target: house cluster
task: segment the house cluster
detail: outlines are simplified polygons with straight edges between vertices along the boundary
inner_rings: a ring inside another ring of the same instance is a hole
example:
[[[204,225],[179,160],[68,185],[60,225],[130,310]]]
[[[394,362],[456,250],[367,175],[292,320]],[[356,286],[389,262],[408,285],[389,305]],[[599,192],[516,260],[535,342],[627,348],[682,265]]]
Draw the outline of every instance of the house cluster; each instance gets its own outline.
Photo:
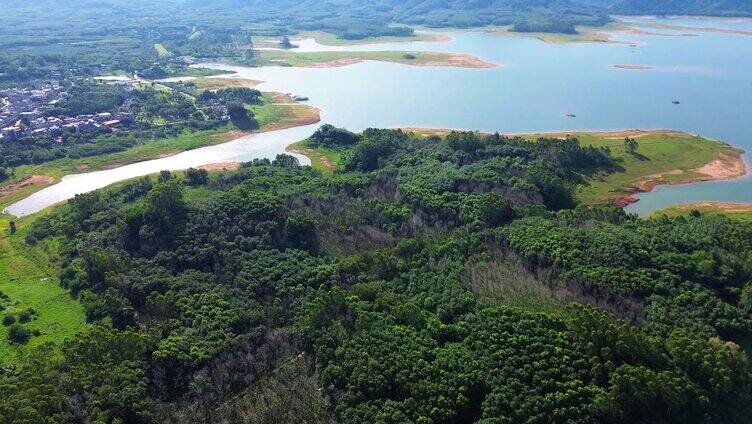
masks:
[[[28,123],[21,121],[15,125],[4,127],[0,133],[0,141],[5,140],[9,141],[16,140],[30,136],[33,137],[45,135],[55,136],[60,135],[63,131],[74,132],[109,129],[124,123],[128,123],[133,121],[133,115],[129,113],[123,113],[113,114],[108,112],[104,112],[93,115],[79,115],[75,117],[59,117],[29,116]]]
[[[64,95],[63,87],[57,82],[52,82],[36,88],[17,88],[0,90],[0,98],[2,98],[0,113],[0,129],[11,125],[20,119],[33,117],[38,114],[40,115],[47,111],[52,109],[63,93]]]
[[[41,88],[33,89],[12,89],[0,91],[0,97],[5,99],[5,104],[0,113],[0,141],[13,141],[28,137],[33,137],[45,135],[55,136],[60,135],[63,131],[76,132],[91,130],[99,130],[114,127],[122,123],[128,123],[134,120],[130,113],[122,113],[114,114],[107,112],[90,115],[81,115],[73,117],[62,117],[48,116],[61,96],[65,95],[61,86],[57,83],[50,83]]]

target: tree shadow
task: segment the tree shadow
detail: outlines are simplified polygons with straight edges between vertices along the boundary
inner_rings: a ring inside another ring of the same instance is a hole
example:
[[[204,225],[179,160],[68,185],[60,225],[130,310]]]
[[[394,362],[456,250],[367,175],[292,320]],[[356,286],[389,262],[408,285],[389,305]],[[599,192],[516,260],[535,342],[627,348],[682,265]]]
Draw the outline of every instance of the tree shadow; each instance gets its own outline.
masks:
[[[638,152],[631,152],[627,154],[629,154],[641,161],[649,161],[652,160],[648,157]]]

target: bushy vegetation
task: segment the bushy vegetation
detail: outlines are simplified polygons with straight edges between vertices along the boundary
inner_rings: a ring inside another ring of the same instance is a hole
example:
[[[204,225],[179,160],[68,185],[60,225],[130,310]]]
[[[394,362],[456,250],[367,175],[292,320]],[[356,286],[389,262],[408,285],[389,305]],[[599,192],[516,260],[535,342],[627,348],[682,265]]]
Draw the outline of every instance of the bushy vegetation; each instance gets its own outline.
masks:
[[[534,141],[473,133],[424,138],[393,130],[370,129],[358,135],[325,126],[315,136],[323,146],[340,150],[344,161],[334,174],[326,177],[286,156],[250,163],[233,172],[211,176],[196,170],[133,181],[113,189],[78,196],[57,211],[36,221],[26,238],[31,241],[58,239],[62,259],[61,283],[82,302],[92,326],[63,345],[61,350],[38,349],[0,377],[0,415],[9,423],[17,420],[162,422],[167,421],[217,421],[282,414],[278,396],[290,396],[286,409],[322,422],[484,422],[665,422],[745,422],[752,412],[752,372],[743,346],[748,346],[751,310],[750,225],[717,216],[640,221],[613,207],[575,207],[572,192],[592,172],[612,172],[618,165],[607,150],[581,146],[576,139]],[[478,287],[498,287],[504,295],[477,297]],[[294,362],[299,379],[286,374]]]
[[[79,115],[90,115],[105,112],[113,113],[118,111],[126,99],[126,96],[119,87],[91,81],[83,80],[71,85],[66,91],[67,95],[63,98],[55,105],[54,109],[47,113],[48,116],[64,116],[73,117]]]

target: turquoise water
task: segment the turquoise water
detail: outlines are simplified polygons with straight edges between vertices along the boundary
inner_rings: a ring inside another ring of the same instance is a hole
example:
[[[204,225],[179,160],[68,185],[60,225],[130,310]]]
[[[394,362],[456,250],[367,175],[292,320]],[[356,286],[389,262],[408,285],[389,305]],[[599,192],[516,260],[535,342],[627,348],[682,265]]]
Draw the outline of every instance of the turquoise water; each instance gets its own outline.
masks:
[[[370,50],[423,50],[468,53],[499,65],[491,69],[475,69],[419,67],[377,62],[366,62],[345,67],[316,69],[279,67],[245,68],[214,64],[218,68],[236,71],[242,77],[265,81],[259,88],[308,96],[312,104],[322,109],[322,121],[356,131],[371,127],[394,127],[409,126],[468,129],[509,134],[552,131],[642,129],[671,128],[722,140],[752,151],[752,36],[697,32],[695,36],[680,36],[687,31],[649,30],[674,36],[619,34],[615,38],[626,43],[547,44],[535,39],[500,36],[479,32],[451,33],[452,41],[443,43],[418,42],[369,45],[335,49]],[[666,187],[639,196],[641,201],[627,208],[642,215],[674,204],[708,200],[752,202],[752,179],[745,177],[737,180]],[[233,146],[241,151],[224,152],[223,145],[206,148],[210,154],[191,153],[190,167],[207,160],[222,161],[274,156],[289,144],[312,132],[313,128],[269,134],[257,142],[250,138]],[[84,181],[102,181],[109,171],[77,175],[8,208],[9,213],[27,214],[100,184],[83,184]],[[752,21],[677,20],[650,21],[752,31]],[[167,164],[151,161],[132,165],[128,174],[153,172],[154,166],[163,165],[177,169],[188,167],[178,159]],[[615,64],[647,65],[653,70],[633,71],[614,68]],[[305,41],[304,50],[333,49]],[[258,143],[273,140],[273,148],[259,149]]]

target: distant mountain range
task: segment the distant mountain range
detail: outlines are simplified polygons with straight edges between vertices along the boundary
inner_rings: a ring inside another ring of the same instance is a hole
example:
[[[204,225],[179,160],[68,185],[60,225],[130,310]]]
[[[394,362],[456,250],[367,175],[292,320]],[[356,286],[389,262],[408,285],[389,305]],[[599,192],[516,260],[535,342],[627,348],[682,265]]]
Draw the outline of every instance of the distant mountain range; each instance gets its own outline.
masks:
[[[622,0],[609,7],[610,13],[620,14],[639,15],[643,14],[650,15],[696,15],[719,16],[752,16],[752,0]]]
[[[246,12],[257,18],[266,17],[298,29],[322,29],[339,35],[345,38],[360,38],[371,35],[395,35],[384,26],[394,22],[432,27],[473,27],[489,25],[510,26],[513,31],[534,32],[554,32],[573,33],[577,25],[600,26],[610,21],[610,15],[619,14],[641,15],[646,14],[671,15],[752,16],[752,0],[328,0],[220,0],[209,5],[200,0],[186,0],[199,8],[215,9],[224,3],[236,12]]]
[[[275,15],[284,20],[288,19],[305,27],[321,25],[336,27],[347,22],[363,21],[366,28],[375,23],[389,23],[393,22],[434,27],[469,27],[489,25],[511,25],[513,30],[524,31],[573,32],[576,25],[601,25],[607,23],[610,15],[697,15],[720,16],[752,16],[752,0],[331,0],[327,1],[311,0],[223,0],[241,9],[253,10],[261,14]],[[359,36],[360,31],[356,30],[349,35]],[[197,3],[204,3],[197,0],[188,0]]]
[[[610,22],[610,15],[679,15],[752,16],[752,0],[325,0],[217,0],[210,2],[202,0],[154,0],[146,2],[135,2],[131,0],[51,0],[45,4],[16,0],[5,0],[3,16],[5,25],[0,26],[0,36],[24,29],[31,16],[42,14],[48,23],[44,28],[51,33],[74,33],[78,31],[90,31],[111,18],[117,21],[118,26],[139,27],[148,22],[161,26],[184,25],[198,25],[226,30],[250,25],[278,33],[300,30],[323,30],[344,38],[355,39],[380,35],[405,35],[409,28],[395,28],[394,24],[421,25],[431,27],[475,27],[488,25],[510,26],[512,31],[573,33],[578,25],[598,26]]]

